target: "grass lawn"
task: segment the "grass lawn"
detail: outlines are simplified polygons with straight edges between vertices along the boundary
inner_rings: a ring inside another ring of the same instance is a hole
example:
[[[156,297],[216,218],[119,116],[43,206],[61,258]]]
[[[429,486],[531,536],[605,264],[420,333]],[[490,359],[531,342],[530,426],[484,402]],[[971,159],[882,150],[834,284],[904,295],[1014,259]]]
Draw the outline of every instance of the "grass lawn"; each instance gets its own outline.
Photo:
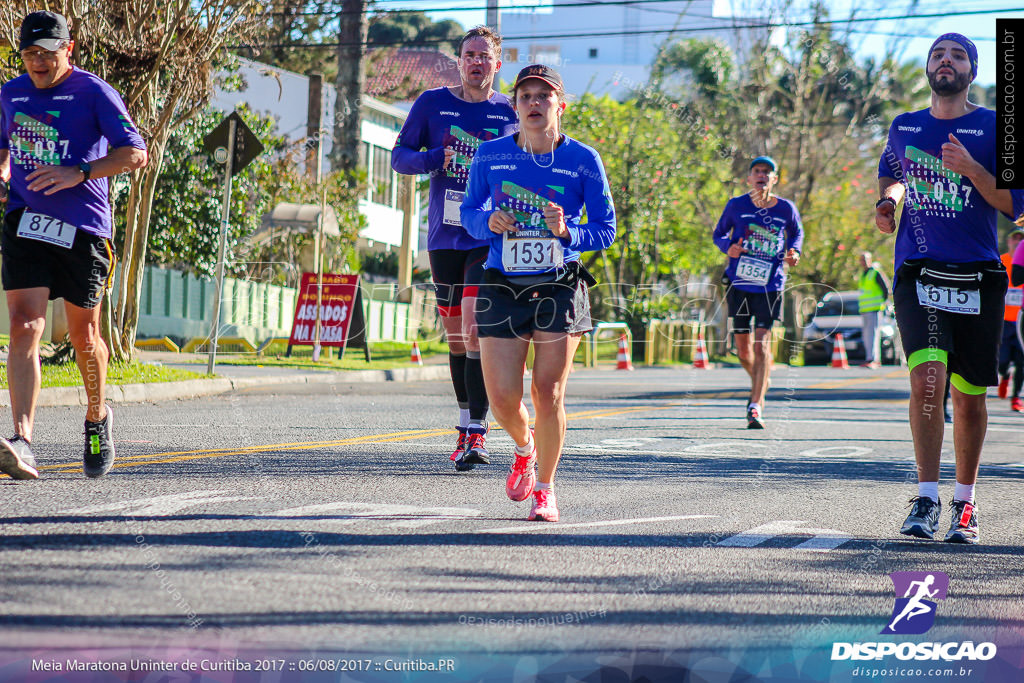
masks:
[[[107,383],[111,385],[163,382],[205,378],[207,375],[184,370],[137,362],[127,364],[111,364],[108,369]],[[61,365],[42,365],[41,388],[82,386],[82,379],[77,366],[73,362]],[[0,389],[8,389],[6,362],[0,365]]]

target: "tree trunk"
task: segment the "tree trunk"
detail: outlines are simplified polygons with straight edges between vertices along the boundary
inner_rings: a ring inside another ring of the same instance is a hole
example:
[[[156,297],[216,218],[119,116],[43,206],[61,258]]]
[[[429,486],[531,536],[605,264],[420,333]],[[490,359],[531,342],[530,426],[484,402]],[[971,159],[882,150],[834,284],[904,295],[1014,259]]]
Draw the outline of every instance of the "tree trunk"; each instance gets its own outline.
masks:
[[[124,361],[130,361],[134,354],[134,345],[137,331],[149,229],[155,186],[161,171],[163,155],[166,145],[168,135],[164,134],[151,141],[149,149],[149,162],[139,179],[140,191],[136,225],[131,236],[131,261],[126,262],[122,270],[122,292],[120,298],[119,352]],[[129,250],[129,236],[126,235],[125,251]]]
[[[339,33],[338,66],[336,84],[335,125],[332,158],[334,169],[344,172],[350,187],[355,187],[355,171],[359,160],[360,130],[360,107],[365,78],[364,49],[367,39],[368,26],[366,0],[343,0],[341,28]]]

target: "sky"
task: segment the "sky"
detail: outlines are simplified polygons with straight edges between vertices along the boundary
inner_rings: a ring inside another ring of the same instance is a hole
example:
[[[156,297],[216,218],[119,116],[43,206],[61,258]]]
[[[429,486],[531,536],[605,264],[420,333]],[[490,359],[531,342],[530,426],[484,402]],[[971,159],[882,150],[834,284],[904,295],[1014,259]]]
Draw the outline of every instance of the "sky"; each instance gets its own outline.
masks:
[[[895,41],[905,60],[923,59],[933,39],[942,33],[954,31],[965,34],[975,42],[979,51],[979,73],[977,83],[986,87],[995,83],[995,21],[997,17],[1012,17],[1024,19],[1024,0],[973,0],[969,2],[953,2],[945,0],[834,0],[825,3],[834,19],[849,17],[851,4],[856,5],[858,17],[891,17],[912,15],[916,18],[881,19],[856,25],[852,40],[860,57],[881,56]],[[381,0],[378,6],[393,9],[430,9],[429,16],[434,20],[453,19],[466,27],[485,23],[486,0]],[[785,0],[714,0],[714,16],[750,15],[744,9],[778,3]],[[808,0],[793,0],[789,16],[807,18]],[[538,0],[502,0],[503,4],[523,5]],[[989,14],[967,14],[982,10],[995,10]],[[950,14],[944,17],[922,17],[929,14]],[[481,7],[477,10],[467,10],[466,7]],[[448,11],[441,8],[457,8]]]

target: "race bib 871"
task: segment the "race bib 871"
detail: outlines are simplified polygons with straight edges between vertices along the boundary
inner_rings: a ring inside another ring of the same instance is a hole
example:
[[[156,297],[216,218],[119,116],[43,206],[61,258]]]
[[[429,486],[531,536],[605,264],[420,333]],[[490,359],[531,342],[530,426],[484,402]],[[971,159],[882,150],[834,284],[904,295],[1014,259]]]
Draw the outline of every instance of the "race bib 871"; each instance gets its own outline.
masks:
[[[40,241],[70,249],[73,243],[77,229],[75,226],[48,215],[33,212],[25,211],[20,219],[17,231],[19,237]]]

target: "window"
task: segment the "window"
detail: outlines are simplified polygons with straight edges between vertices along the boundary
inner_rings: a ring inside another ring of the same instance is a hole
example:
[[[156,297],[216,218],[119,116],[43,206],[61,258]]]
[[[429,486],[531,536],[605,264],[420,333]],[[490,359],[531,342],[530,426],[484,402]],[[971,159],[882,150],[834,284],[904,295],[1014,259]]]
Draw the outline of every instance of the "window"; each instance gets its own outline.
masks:
[[[502,61],[508,63],[518,63],[519,59],[518,48],[506,48],[504,51],[504,56]]]
[[[536,63],[556,67],[561,65],[560,50],[560,45],[551,45],[533,44],[531,47],[530,63]]]
[[[594,59],[598,57],[598,48],[590,48],[589,51],[589,58]]]
[[[393,206],[392,194],[394,174],[391,168],[391,150],[374,145],[372,148],[373,152],[373,161],[371,181],[371,201],[388,206]]]

